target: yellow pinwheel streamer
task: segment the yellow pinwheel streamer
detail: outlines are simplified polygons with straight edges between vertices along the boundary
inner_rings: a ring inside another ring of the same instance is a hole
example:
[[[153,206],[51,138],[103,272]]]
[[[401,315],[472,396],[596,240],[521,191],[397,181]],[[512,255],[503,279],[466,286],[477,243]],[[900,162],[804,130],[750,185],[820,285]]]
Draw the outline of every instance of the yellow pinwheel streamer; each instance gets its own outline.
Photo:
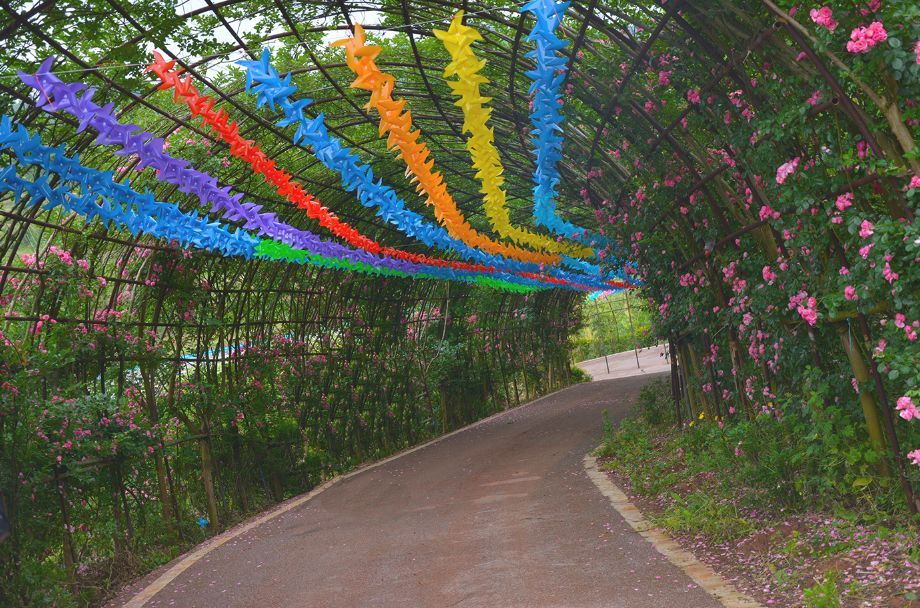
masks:
[[[494,142],[494,131],[487,126],[491,116],[491,109],[485,105],[492,99],[481,95],[480,86],[490,81],[478,72],[485,66],[486,61],[478,59],[472,49],[472,42],[483,40],[478,31],[462,23],[464,11],[460,10],[454,17],[447,31],[435,29],[433,33],[442,42],[452,59],[444,71],[445,78],[456,75],[458,80],[446,80],[458,100],[454,103],[464,111],[464,131],[470,133],[466,145],[477,173],[476,177],[481,183],[481,192],[484,196],[484,207],[494,231],[518,244],[545,251],[579,257],[591,257],[595,254],[591,248],[560,242],[549,237],[512,225],[507,207],[502,164]]]
[[[396,81],[394,77],[381,71],[374,61],[381,51],[379,46],[365,44],[366,38],[363,28],[356,24],[354,37],[336,42],[332,46],[345,46],[347,65],[357,76],[350,87],[368,90],[371,94],[367,107],[376,109],[380,116],[379,133],[381,137],[388,132],[387,145],[389,149],[397,149],[408,169],[418,183],[417,190],[425,194],[428,203],[434,207],[436,219],[442,223],[450,235],[473,247],[512,259],[540,264],[557,264],[561,259],[560,255],[537,252],[498,242],[478,232],[469,224],[449,193],[440,172],[434,171],[434,160],[429,158],[430,152],[426,145],[418,140],[419,132],[413,129],[411,111],[402,112],[406,104],[406,99],[394,100],[392,96]]]

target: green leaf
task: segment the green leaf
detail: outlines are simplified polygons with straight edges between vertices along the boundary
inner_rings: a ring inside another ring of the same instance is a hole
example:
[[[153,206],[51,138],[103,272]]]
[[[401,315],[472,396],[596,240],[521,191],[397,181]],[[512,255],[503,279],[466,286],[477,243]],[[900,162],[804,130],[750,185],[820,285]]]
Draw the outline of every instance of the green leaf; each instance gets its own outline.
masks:
[[[852,484],[853,489],[857,489],[856,490],[864,488],[872,483],[872,479],[868,477],[859,477],[854,480]]]
[[[891,47],[896,49],[901,47],[901,42],[898,38],[890,37],[888,40],[888,42]]]

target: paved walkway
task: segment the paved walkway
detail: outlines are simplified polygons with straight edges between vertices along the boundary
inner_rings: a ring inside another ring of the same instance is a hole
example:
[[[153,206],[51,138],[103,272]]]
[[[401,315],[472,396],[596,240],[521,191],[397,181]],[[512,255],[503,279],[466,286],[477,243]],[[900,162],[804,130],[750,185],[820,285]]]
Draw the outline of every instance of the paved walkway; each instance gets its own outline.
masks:
[[[670,362],[664,357],[666,348],[662,345],[634,350],[630,350],[580,362],[575,365],[589,374],[593,380],[603,380],[627,377],[638,375],[670,372]]]
[[[644,376],[577,385],[344,480],[291,510],[242,534],[207,553],[145,603],[151,607],[297,607],[439,607],[538,608],[542,607],[717,608],[721,605],[664,558],[623,520],[584,472],[583,458],[600,440],[602,410],[607,409],[615,422],[625,415],[638,390],[650,377]],[[114,605],[121,605],[159,576],[161,570],[127,591]]]

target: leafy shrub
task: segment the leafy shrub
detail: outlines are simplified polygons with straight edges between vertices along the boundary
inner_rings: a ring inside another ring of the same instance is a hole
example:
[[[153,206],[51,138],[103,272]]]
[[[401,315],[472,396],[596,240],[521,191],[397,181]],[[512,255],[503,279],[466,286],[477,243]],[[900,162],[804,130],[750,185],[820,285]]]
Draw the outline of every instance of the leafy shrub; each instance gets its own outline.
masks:
[[[803,594],[803,598],[806,608],[841,608],[841,599],[837,584],[838,573],[834,571],[829,571],[822,582],[815,585],[804,590]]]
[[[580,368],[576,366],[570,366],[570,372],[573,383],[582,383],[591,381],[591,376],[587,372]]]
[[[736,506],[727,500],[721,500],[707,492],[695,491],[683,496],[672,494],[674,501],[661,515],[654,518],[656,522],[671,531],[690,534],[702,533],[718,541],[732,540],[743,537],[756,528],[755,523],[744,517],[739,513]]]
[[[656,427],[675,423],[675,412],[671,395],[670,382],[662,379],[658,379],[643,386],[639,393],[637,403],[637,413],[649,426]]]

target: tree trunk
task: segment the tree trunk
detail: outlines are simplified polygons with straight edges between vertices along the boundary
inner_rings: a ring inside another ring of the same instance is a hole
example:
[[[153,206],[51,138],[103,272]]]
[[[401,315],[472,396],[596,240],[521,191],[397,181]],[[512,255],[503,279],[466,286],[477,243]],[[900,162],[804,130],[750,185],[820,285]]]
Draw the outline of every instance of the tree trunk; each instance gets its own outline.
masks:
[[[71,584],[74,582],[75,570],[75,562],[72,538],[70,528],[70,524],[67,506],[66,491],[64,483],[59,476],[58,470],[55,469],[54,476],[57,489],[62,517],[63,527],[63,555],[64,563],[67,579]]]
[[[677,352],[674,340],[669,338],[670,373],[672,398],[675,408],[677,428],[682,428],[683,424],[682,417],[680,393],[679,380],[679,372],[677,366]]]
[[[199,448],[201,461],[202,475],[202,480],[206,494],[209,519],[209,526],[213,529],[217,529],[219,520],[217,503],[214,489],[213,476],[213,464],[210,443],[210,433],[199,439]]]
[[[890,469],[885,451],[885,443],[880,420],[878,407],[871,391],[864,387],[860,392],[859,397],[872,446],[879,458],[879,471],[886,477],[891,475]],[[844,324],[837,324],[836,328],[856,379],[862,385],[870,381],[870,374],[862,355]]]
[[[164,459],[162,438],[158,438],[158,449],[154,452],[154,456],[159,498],[164,522],[169,532],[175,532],[178,521],[173,511]],[[144,385],[145,395],[144,403],[146,407],[148,420],[153,424],[157,424],[159,420],[158,406],[156,400],[156,394],[152,370],[142,365],[141,372]]]

